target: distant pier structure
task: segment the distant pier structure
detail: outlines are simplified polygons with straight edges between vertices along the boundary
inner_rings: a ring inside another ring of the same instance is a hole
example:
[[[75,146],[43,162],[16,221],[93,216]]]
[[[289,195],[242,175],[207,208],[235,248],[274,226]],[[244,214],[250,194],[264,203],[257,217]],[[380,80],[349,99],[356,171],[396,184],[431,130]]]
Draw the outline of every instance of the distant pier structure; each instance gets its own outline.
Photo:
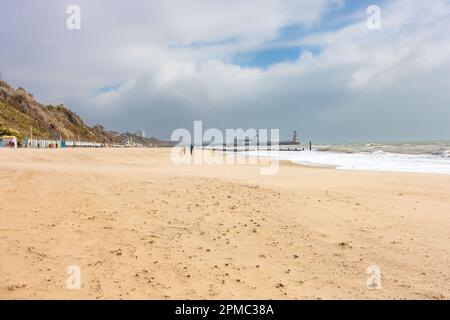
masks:
[[[280,140],[279,145],[300,145],[300,140],[297,133],[297,130],[295,130],[294,129],[292,138],[291,140],[287,140],[281,141]]]
[[[297,130],[294,130],[293,133],[293,135],[291,143],[294,144],[300,144],[299,138],[298,137]]]

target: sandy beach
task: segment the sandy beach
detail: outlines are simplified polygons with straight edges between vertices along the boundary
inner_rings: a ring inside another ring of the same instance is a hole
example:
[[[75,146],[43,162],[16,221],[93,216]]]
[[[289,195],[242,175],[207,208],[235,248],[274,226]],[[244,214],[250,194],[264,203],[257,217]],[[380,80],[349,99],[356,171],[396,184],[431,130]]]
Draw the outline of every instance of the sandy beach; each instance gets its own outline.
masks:
[[[323,299],[450,299],[450,175],[343,171],[329,168],[306,167],[282,162],[277,175],[261,176],[259,165],[176,165],[171,162],[169,149],[114,149],[0,150],[0,299]],[[81,271],[81,289],[69,290],[66,285],[67,266],[78,265]],[[367,267],[377,264],[381,271],[381,290],[367,289]]]

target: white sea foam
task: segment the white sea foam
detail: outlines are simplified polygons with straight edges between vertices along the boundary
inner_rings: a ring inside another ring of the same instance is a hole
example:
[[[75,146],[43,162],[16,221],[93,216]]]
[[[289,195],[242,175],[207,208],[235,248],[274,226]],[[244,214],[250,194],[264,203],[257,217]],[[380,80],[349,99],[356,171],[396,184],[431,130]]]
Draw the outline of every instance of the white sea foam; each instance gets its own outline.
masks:
[[[247,153],[250,156],[256,156],[270,158],[276,158],[280,160],[288,160],[296,163],[308,165],[332,166],[342,170],[355,170],[376,171],[429,173],[450,174],[450,159],[447,154],[438,155],[422,154],[401,154],[385,152],[378,150],[373,152],[349,153],[343,153],[323,151],[251,151]]]

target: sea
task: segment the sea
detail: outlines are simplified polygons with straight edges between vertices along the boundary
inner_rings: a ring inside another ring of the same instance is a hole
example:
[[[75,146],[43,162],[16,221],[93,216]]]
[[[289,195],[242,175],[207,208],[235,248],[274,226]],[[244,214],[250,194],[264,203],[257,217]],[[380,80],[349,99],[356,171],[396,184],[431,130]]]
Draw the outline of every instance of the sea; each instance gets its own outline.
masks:
[[[450,141],[433,141],[423,142],[374,143],[330,144],[313,145],[311,152],[308,146],[298,145],[292,145],[280,146],[280,151],[256,150],[244,152],[249,156],[256,156],[266,158],[272,158],[282,160],[286,160],[305,165],[333,167],[340,170],[382,171],[389,172],[429,173],[444,174],[450,174]]]

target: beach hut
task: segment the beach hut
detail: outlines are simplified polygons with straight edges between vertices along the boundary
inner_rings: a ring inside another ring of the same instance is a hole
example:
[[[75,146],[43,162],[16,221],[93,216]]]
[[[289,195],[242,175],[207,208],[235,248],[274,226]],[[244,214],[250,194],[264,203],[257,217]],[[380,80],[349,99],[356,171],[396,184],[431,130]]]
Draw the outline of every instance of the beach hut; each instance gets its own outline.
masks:
[[[1,147],[6,148],[17,148],[18,144],[17,143],[17,138],[14,136],[0,136],[1,146]]]

